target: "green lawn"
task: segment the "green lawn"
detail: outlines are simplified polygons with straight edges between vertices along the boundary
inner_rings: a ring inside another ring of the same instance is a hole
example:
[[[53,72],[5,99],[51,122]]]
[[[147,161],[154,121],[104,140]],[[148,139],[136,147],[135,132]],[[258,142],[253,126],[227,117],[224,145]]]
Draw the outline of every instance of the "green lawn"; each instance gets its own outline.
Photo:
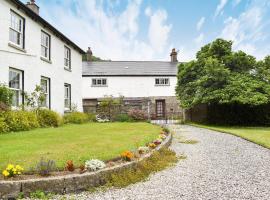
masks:
[[[23,132],[12,133],[0,135],[0,168],[1,170],[9,163],[22,165],[26,170],[36,165],[41,157],[54,160],[57,164],[58,167],[63,168],[67,160],[73,160],[76,165],[83,164],[85,160],[93,158],[104,160],[110,159],[119,156],[120,153],[125,150],[130,150],[151,141],[157,137],[161,129],[160,127],[147,123],[87,123],[89,124],[77,125],[68,125],[58,128],[46,128]]]
[[[241,137],[250,141],[258,144],[270,149],[270,127],[228,127],[220,126],[208,125],[204,125],[192,123],[189,125],[192,125],[200,127],[218,131],[226,133],[228,133]]]

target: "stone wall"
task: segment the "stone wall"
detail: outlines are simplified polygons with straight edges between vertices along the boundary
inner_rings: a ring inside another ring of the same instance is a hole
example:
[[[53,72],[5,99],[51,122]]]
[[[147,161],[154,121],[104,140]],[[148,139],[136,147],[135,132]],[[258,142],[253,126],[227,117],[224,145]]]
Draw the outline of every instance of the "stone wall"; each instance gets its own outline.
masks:
[[[165,110],[166,110],[164,119],[165,118],[171,119],[170,118],[178,119],[183,117],[183,109],[179,106],[179,102],[176,97],[166,96],[157,96],[153,97],[137,97],[128,98],[130,97],[125,97],[123,101],[123,107],[122,112],[126,113],[131,109],[139,109],[145,111],[151,119],[156,119],[156,100],[165,100]],[[100,98],[98,99],[84,99],[83,102],[83,106],[84,112],[89,113],[96,113],[96,112],[98,108],[98,102],[103,100]]]

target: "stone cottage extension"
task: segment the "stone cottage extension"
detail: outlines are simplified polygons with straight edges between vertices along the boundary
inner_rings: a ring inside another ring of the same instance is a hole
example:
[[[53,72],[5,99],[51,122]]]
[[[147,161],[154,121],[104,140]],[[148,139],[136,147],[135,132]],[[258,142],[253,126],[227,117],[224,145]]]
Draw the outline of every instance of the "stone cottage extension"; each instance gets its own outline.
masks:
[[[177,81],[177,69],[178,64],[177,57],[177,53],[174,48],[171,53],[171,62],[153,61],[114,61],[92,62],[91,58],[92,52],[88,51],[87,61],[83,62],[83,80],[82,91],[84,112],[95,112],[99,102],[106,96],[111,96],[115,97],[124,96],[124,103],[125,107],[142,109],[146,111],[151,119],[162,119],[174,117],[182,115],[182,110],[179,106],[179,103],[175,94],[175,89]]]

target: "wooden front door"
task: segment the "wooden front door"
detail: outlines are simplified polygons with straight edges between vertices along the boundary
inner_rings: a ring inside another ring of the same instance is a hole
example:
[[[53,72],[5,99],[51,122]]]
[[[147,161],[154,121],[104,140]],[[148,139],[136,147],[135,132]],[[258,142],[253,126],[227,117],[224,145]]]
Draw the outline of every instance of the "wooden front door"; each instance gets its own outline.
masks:
[[[159,119],[164,119],[165,117],[165,100],[156,100],[156,117]]]

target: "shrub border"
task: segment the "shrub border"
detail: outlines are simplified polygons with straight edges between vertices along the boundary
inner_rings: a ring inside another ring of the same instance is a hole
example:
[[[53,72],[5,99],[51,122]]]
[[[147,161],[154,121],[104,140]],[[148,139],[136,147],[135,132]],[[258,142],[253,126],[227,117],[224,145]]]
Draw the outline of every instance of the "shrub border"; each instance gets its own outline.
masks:
[[[136,168],[137,164],[150,157],[155,151],[159,151],[163,147],[169,147],[172,141],[172,132],[167,137],[155,150],[150,152],[151,153],[146,154],[137,160],[131,162],[125,163],[115,166],[103,169],[96,172],[88,172],[81,174],[73,174],[61,176],[53,177],[32,179],[15,181],[0,181],[0,199],[4,199],[15,198],[19,196],[22,192],[25,196],[29,196],[33,192],[38,191],[36,190],[41,190],[47,193],[62,194],[83,191],[87,190],[92,187],[96,187],[105,184],[105,177],[111,173],[120,172],[125,169],[130,168]]]

